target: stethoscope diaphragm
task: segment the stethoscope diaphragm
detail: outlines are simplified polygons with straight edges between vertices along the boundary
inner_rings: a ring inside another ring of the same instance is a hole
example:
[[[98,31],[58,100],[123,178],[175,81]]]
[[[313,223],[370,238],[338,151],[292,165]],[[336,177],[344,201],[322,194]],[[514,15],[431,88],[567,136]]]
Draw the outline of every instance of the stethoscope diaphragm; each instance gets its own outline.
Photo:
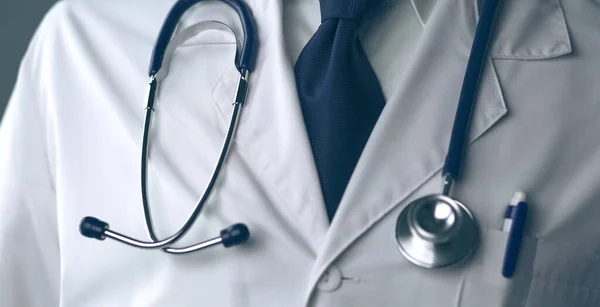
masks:
[[[476,249],[478,238],[478,226],[472,214],[465,205],[447,196],[439,194],[422,197],[412,202],[404,208],[397,219],[396,230],[396,239],[399,250],[409,261],[419,266],[427,268],[437,268],[451,265],[457,263],[466,258]]]

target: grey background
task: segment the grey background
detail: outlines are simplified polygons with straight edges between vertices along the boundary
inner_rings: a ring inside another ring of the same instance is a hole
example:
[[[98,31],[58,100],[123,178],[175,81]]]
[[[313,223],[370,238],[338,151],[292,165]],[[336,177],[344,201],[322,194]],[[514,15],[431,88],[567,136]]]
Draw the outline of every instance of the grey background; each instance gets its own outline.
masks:
[[[14,86],[20,61],[34,32],[44,15],[56,0],[0,0],[0,102],[0,115],[2,114]]]

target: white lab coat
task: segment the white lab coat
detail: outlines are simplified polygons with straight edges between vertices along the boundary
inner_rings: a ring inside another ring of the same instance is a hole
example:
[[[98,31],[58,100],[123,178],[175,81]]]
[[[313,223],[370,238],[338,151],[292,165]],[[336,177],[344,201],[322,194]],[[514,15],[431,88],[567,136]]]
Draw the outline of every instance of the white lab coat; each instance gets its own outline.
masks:
[[[471,208],[482,230],[480,246],[473,258],[457,267],[433,270],[420,268],[405,260],[397,249],[393,230],[400,210],[413,199],[440,191],[440,171],[447,148],[456,105],[478,15],[478,4],[471,0],[438,0],[404,71],[388,94],[388,101],[352,177],[332,224],[328,222],[297,96],[292,63],[285,53],[280,0],[247,0],[257,21],[260,49],[246,107],[243,112],[236,139],[216,189],[197,224],[181,244],[203,241],[234,222],[247,223],[252,235],[249,243],[226,250],[221,247],[181,256],[137,249],[109,240],[102,242],[85,238],[77,232],[81,217],[91,215],[108,221],[113,229],[140,238],[146,238],[140,195],[140,149],[149,56],[161,22],[174,1],[61,1],[48,15],[31,43],[0,131],[0,306],[100,306],[345,307],[355,306],[464,307],[500,306],[587,307],[600,306],[600,56],[600,5],[595,0],[505,0],[482,77],[463,176],[452,193]],[[224,137],[237,75],[232,65],[233,47],[230,33],[206,32],[179,49],[158,95],[153,132],[150,171],[150,205],[161,238],[177,230],[192,210],[207,181]],[[530,197],[530,214],[515,276],[509,280],[500,275],[507,234],[500,231],[505,206],[516,190],[525,190]],[[370,51],[374,66],[393,62],[394,19],[389,17],[387,36],[382,36],[380,53]],[[209,18],[236,20],[215,3],[200,7],[183,25]]]

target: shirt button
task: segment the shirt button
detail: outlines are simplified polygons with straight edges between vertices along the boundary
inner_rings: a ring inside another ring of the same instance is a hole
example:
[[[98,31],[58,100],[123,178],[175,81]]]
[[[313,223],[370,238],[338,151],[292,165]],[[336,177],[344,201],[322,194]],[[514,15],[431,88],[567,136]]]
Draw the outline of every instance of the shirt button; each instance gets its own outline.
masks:
[[[319,280],[317,287],[320,290],[328,292],[333,292],[341,286],[343,278],[341,272],[338,268],[334,266],[330,266],[323,274]]]

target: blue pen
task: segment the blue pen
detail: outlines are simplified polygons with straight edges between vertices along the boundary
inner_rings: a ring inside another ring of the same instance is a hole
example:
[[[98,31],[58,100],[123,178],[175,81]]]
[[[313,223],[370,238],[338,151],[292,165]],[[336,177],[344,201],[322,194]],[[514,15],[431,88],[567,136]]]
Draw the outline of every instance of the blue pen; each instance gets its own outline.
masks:
[[[517,192],[514,196],[506,210],[505,215],[505,221],[503,231],[509,231],[502,269],[502,275],[507,278],[511,278],[513,276],[517,262],[527,216],[528,208],[525,193],[521,192]],[[510,216],[510,222],[507,222],[507,216]]]

